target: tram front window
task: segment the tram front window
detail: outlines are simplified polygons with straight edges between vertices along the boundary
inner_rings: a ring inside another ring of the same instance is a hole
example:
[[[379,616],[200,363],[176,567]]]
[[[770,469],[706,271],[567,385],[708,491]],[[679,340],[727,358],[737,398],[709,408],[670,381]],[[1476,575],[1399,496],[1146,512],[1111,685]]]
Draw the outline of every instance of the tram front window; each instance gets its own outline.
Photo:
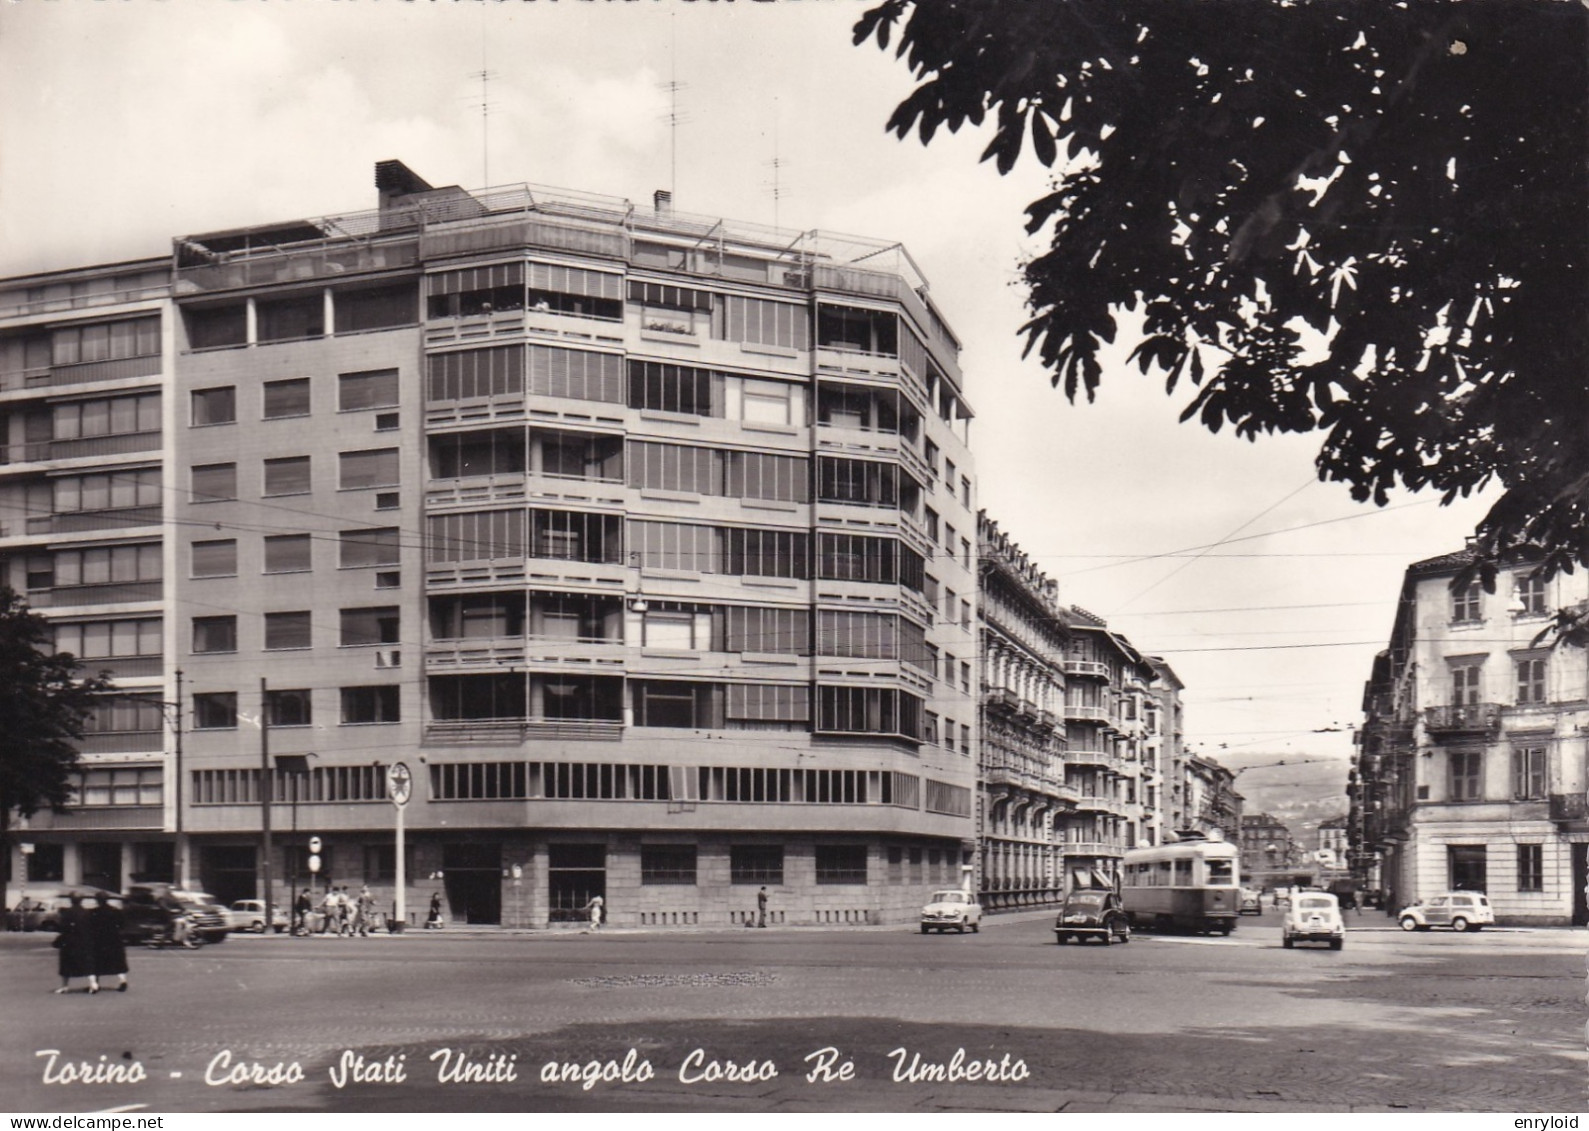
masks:
[[[1211,859],[1206,861],[1207,867],[1208,885],[1213,886],[1229,886],[1234,885],[1233,862],[1227,859]]]

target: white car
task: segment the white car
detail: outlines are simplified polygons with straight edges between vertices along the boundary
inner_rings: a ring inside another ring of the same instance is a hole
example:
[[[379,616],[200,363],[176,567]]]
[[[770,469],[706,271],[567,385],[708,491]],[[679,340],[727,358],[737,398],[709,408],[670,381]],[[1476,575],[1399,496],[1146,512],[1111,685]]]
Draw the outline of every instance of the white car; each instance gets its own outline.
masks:
[[[1446,892],[1417,902],[1399,912],[1398,921],[1403,931],[1427,930],[1435,926],[1448,926],[1456,932],[1477,931],[1484,926],[1496,923],[1493,910],[1485,894],[1472,892]]]
[[[226,917],[232,931],[237,932],[245,931],[264,934],[265,911],[263,901],[247,899],[234,902],[226,911]],[[272,910],[271,921],[275,933],[281,933],[286,930],[287,920],[283,909],[276,905]]]
[[[979,932],[982,910],[974,894],[961,890],[943,890],[935,892],[922,910],[920,926],[921,933],[925,934],[934,929],[940,932],[953,928],[962,934],[968,929],[974,932]]]
[[[1296,942],[1327,942],[1332,950],[1342,950],[1344,943],[1344,924],[1341,918],[1337,897],[1329,893],[1314,891],[1304,891],[1294,897],[1287,909],[1282,926],[1282,944],[1284,948],[1292,948]]]

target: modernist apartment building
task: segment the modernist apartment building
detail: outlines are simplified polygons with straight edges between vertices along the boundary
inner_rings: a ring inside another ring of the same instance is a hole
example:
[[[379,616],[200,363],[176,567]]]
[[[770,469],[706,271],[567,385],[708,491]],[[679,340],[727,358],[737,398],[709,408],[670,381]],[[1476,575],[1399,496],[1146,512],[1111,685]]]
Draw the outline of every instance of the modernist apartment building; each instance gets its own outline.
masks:
[[[1067,781],[1065,746],[1066,658],[1071,638],[1069,610],[1059,604],[1058,588],[996,523],[981,512],[977,527],[980,567],[978,611],[983,661],[979,801],[980,883],[985,905],[994,908],[1053,902],[1063,895],[1066,878],[1065,843],[1059,831],[1084,802],[1078,787]]]
[[[1500,573],[1494,594],[1477,583],[1453,585],[1472,557],[1465,551],[1417,562],[1406,571],[1389,647],[1377,657],[1365,694],[1366,719],[1354,772],[1348,833],[1357,870],[1391,892],[1399,904],[1450,889],[1484,891],[1501,921],[1523,923],[1588,923],[1583,890],[1589,841],[1585,762],[1589,707],[1585,652],[1573,646],[1552,647],[1541,636],[1555,610],[1579,605],[1589,596],[1589,584],[1580,573],[1544,580],[1534,563],[1520,558]]]
[[[106,708],[116,734],[70,815],[32,822],[30,859],[12,861],[13,882],[100,882],[140,875],[186,879],[229,901],[261,888],[261,825],[269,795],[275,900],[307,882],[307,838],[321,838],[319,884],[367,884],[387,902],[398,870],[386,771],[401,760],[413,775],[404,864],[411,910],[441,891],[455,921],[537,925],[576,917],[599,894],[616,925],[740,922],[766,885],[775,922],[875,922],[914,916],[930,886],[956,883],[973,856],[978,704],[974,474],[958,344],[904,248],[883,241],[782,232],[605,197],[529,186],[487,191],[433,188],[397,161],[377,166],[378,209],[179,238],[172,259],[83,273],[10,282],[0,306],[12,457],[0,470],[11,525],[5,544],[8,579],[58,622],[59,646],[115,658],[119,688],[148,694],[132,716]],[[110,324],[112,356],[69,352]]]

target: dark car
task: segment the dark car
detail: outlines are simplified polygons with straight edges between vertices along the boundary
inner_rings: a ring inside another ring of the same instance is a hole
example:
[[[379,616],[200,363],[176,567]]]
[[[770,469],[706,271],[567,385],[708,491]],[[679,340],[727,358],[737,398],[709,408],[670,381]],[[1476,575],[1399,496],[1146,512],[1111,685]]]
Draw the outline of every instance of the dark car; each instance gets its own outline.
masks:
[[[1100,938],[1106,946],[1114,941],[1130,943],[1130,925],[1122,907],[1120,895],[1112,891],[1092,890],[1078,890],[1068,893],[1060,909],[1054,928],[1057,942],[1061,944],[1072,938],[1082,942],[1090,937]]]
[[[226,918],[207,896],[160,884],[131,886],[122,898],[123,936],[127,942],[142,943],[168,942],[215,943],[224,941],[230,928]]]

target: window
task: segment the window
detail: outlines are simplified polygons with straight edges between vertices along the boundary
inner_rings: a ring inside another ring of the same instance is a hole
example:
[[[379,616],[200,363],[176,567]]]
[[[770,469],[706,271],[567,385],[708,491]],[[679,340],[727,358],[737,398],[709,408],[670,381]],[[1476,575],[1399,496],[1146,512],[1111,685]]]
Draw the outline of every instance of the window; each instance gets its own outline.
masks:
[[[796,386],[785,383],[744,378],[742,390],[741,418],[746,422],[779,425],[799,425],[804,421],[796,418]]]
[[[714,400],[714,386],[721,387],[721,378],[708,370],[671,364],[630,360],[628,364],[628,408],[703,416],[718,416],[722,414],[720,395]]]
[[[1455,891],[1487,892],[1487,849],[1485,844],[1472,845],[1448,845],[1448,863],[1451,889]]]
[[[267,497],[310,493],[311,488],[311,456],[296,456],[264,460],[263,494]]]
[[[419,317],[418,291],[413,283],[399,283],[354,290],[337,290],[333,295],[335,333],[342,334],[404,326],[415,324]]]
[[[234,576],[237,571],[237,544],[235,539],[196,541],[191,546],[191,576],[195,578]]]
[[[1452,590],[1452,621],[1458,623],[1475,623],[1482,620],[1482,584],[1476,581],[1461,588]]]
[[[395,448],[388,448],[339,453],[339,487],[345,490],[397,486],[400,482],[399,451]]]
[[[1546,681],[1547,661],[1543,658],[1526,658],[1516,661],[1517,689],[1516,704],[1521,705],[1537,705],[1544,704],[1547,698]]]
[[[395,528],[370,528],[354,531],[339,532],[340,568],[354,568],[398,564],[400,552],[399,530]]]
[[[968,756],[971,752],[971,729],[969,725],[961,724],[959,728],[960,738],[960,753]]]
[[[255,306],[257,318],[257,340],[261,343],[297,340],[322,336],[325,332],[323,295],[316,294],[284,298],[256,300]]]
[[[266,613],[264,617],[264,648],[268,650],[289,649],[302,649],[311,647],[311,614],[307,611]]]
[[[1517,848],[1517,891],[1522,892],[1543,892],[1543,846],[1539,844],[1519,844]]]
[[[1482,665],[1477,663],[1454,664],[1451,669],[1453,687],[1452,702],[1454,706],[1472,706],[1480,703],[1482,692]]]
[[[961,687],[963,691],[969,693],[971,689],[971,665],[963,660],[960,664],[960,677]]]
[[[162,622],[158,617],[145,619],[64,623],[54,624],[54,646],[58,652],[69,652],[80,658],[94,660],[163,655]]]
[[[275,727],[308,726],[312,723],[311,702],[311,692],[306,689],[267,690],[265,704],[267,725]]]
[[[962,476],[960,479],[960,485],[963,504],[969,511],[972,507],[971,492],[971,484],[969,478]]]
[[[968,570],[975,568],[972,555],[972,548],[969,540],[965,538],[960,538],[960,550],[963,563]]]
[[[693,845],[641,845],[641,885],[695,885],[697,876],[697,847]]]
[[[399,375],[397,369],[340,374],[338,378],[338,410],[343,412],[370,409],[396,407],[399,403]]]
[[[182,311],[187,328],[189,349],[196,350],[246,345],[247,321],[246,304],[240,302],[212,308],[189,308]]]
[[[235,692],[195,693],[192,698],[194,729],[231,729],[237,727],[237,697]]]
[[[265,382],[263,388],[263,407],[262,414],[265,419],[272,419],[307,416],[311,411],[311,397],[310,378],[296,378]]]
[[[934,478],[937,478],[938,471],[939,449],[935,442],[928,439],[924,441],[924,457]]]
[[[235,462],[194,466],[191,470],[191,501],[195,504],[237,499],[237,479]]]
[[[107,473],[65,477],[53,479],[53,509],[57,514],[90,512],[137,507],[159,507],[162,502],[162,477],[160,468],[140,468]]]
[[[157,733],[163,730],[163,718],[159,704],[152,698],[143,696],[117,695],[95,699],[83,724],[83,734],[112,734]]]
[[[194,390],[191,394],[191,421],[194,426],[212,425],[234,423],[236,419],[236,391],[234,385]]]
[[[903,691],[887,688],[826,685],[818,687],[818,708],[817,730],[821,732],[884,734],[920,738],[921,700]]]
[[[903,585],[919,592],[923,589],[923,559],[919,554],[893,539],[842,533],[818,532],[818,577],[824,580],[853,581]]]
[[[1451,801],[1479,800],[1482,795],[1482,752],[1453,750],[1449,754],[1450,777],[1449,797]]]
[[[819,461],[819,497],[821,501],[872,506],[898,507],[900,502],[900,485],[901,471],[897,465],[882,462],[823,457]]]
[[[815,850],[815,876],[817,884],[865,884],[867,880],[867,848],[863,845],[816,845]]]
[[[972,625],[972,606],[968,599],[962,598],[960,601],[960,624],[963,629],[970,630]]]
[[[944,547],[948,555],[952,560],[955,552],[958,535],[955,527],[951,524],[946,523],[944,529]]]
[[[233,652],[237,651],[236,617],[232,615],[218,616],[194,617],[192,621],[192,650],[195,654]]]
[[[732,884],[764,884],[781,885],[784,881],[784,849],[782,845],[730,845],[730,878]]]
[[[639,680],[632,683],[634,719],[635,726],[707,729],[721,729],[723,725],[723,694],[721,685],[681,681]]]
[[[400,639],[400,613],[397,607],[346,608],[340,611],[341,631],[340,642],[342,647],[397,643]]]
[[[932,508],[927,506],[924,510],[924,525],[930,541],[936,544],[940,536],[939,514]]]
[[[82,806],[157,806],[163,803],[162,772],[158,767],[139,768],[93,769],[81,771],[76,780],[77,803]]]
[[[1536,572],[1515,575],[1515,594],[1517,602],[1521,607],[1517,612],[1518,616],[1529,617],[1546,615],[1546,583],[1544,577]]]
[[[525,352],[522,347],[493,347],[489,348],[431,355],[427,360],[427,399],[432,402],[462,400],[504,395],[520,395],[524,394]]]
[[[51,562],[47,557],[42,561],[30,561],[28,568],[29,589],[161,580],[163,573],[161,547],[157,544],[140,544],[57,551]]]
[[[160,319],[156,316],[105,323],[81,324],[55,328],[51,336],[51,356],[43,363],[62,366],[139,357],[159,356],[160,350]]]
[[[116,435],[157,435],[161,430],[160,394],[153,393],[100,399],[65,402],[54,405],[52,417],[52,438],[57,441]]]
[[[1514,748],[1512,752],[1512,795],[1514,800],[1541,800],[1546,797],[1547,779],[1546,747],[1541,746]]]
[[[527,287],[524,293],[524,303],[532,310],[613,321],[621,320],[623,309],[623,279],[621,275],[553,264],[529,263]]]
[[[400,690],[398,685],[377,685],[375,686],[341,688],[342,724],[363,724],[394,723],[400,721]]]
[[[810,328],[809,315],[803,306],[727,294],[714,314],[713,336],[723,340],[801,350],[810,349]]]
[[[312,536],[308,534],[265,536],[264,541],[264,573],[280,573],[309,571],[312,567]]]

